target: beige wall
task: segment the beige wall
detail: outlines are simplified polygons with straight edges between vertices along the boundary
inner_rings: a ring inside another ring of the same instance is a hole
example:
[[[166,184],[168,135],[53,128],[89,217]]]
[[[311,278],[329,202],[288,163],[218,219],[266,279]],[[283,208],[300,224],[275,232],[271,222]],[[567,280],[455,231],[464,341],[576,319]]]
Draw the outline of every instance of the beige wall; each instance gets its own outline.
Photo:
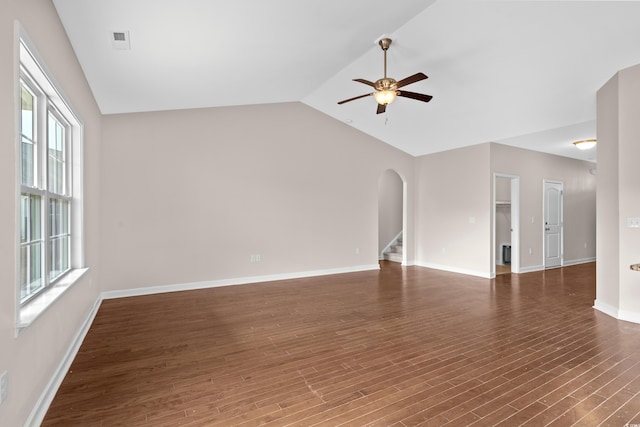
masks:
[[[597,207],[597,238],[598,242],[597,255],[599,261],[597,266],[596,281],[596,307],[616,317],[619,304],[619,283],[620,279],[619,252],[619,242],[620,236],[619,221],[618,146],[618,117],[619,113],[618,102],[618,74],[606,83],[597,93],[597,152],[598,156]]]
[[[597,223],[598,247],[598,265],[596,281],[597,295],[595,307],[615,317],[640,323],[640,273],[630,270],[628,265],[640,262],[640,228],[628,228],[627,218],[640,218],[640,196],[638,190],[640,175],[637,160],[640,156],[640,124],[638,120],[640,113],[640,100],[637,95],[640,91],[640,66],[634,66],[619,72],[598,91],[597,101],[598,129],[598,219]]]
[[[104,290],[113,290],[327,270],[378,266],[378,182],[382,173],[391,167],[413,182],[413,158],[300,103],[280,104],[107,116],[103,120],[104,146],[102,154],[103,278]],[[250,255],[260,254],[261,262],[250,262]]]
[[[595,260],[595,176],[588,171],[596,166],[591,163],[493,143],[487,143],[416,158],[417,217],[417,264],[486,277],[492,275],[491,248],[493,222],[492,191],[493,173],[520,176],[520,267],[523,272],[543,269],[544,265],[542,244],[543,180],[554,180],[564,182],[564,265]]]
[[[7,371],[9,375],[9,397],[0,406],[0,426],[18,426],[23,425],[64,356],[98,298],[99,220],[99,172],[100,116],[81,69],[78,64],[51,2],[35,0],[11,0],[0,2],[0,106],[0,194],[4,195],[0,208],[0,280],[0,372]],[[89,273],[19,336],[15,337],[16,268],[18,260],[16,244],[17,197],[16,163],[17,149],[16,134],[17,112],[17,80],[15,20],[19,20],[73,107],[78,111],[85,125],[85,145],[84,149],[85,171],[85,245],[86,265],[90,267]]]
[[[594,163],[562,157],[499,144],[491,144],[491,172],[520,176],[520,266],[523,271],[540,269],[544,266],[543,247],[543,180],[561,181],[564,185],[564,265],[594,260],[596,255],[595,223],[596,219],[596,176],[589,171],[596,167]]]
[[[438,268],[464,273],[488,277],[490,273],[491,253],[491,201],[490,147],[489,143],[423,156],[416,158],[416,172],[417,188],[416,203],[417,207],[416,224],[416,264],[424,266]]]

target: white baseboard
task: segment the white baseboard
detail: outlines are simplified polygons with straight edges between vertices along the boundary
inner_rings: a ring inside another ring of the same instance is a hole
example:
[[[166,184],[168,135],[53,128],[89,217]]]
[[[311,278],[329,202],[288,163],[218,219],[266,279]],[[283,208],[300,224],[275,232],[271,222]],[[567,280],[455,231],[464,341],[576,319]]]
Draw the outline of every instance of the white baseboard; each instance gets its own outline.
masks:
[[[574,260],[564,261],[563,266],[568,266],[581,264],[593,262],[597,261],[595,257],[589,257],[591,258],[586,258]]]
[[[619,318],[619,313],[618,308],[608,304],[602,302],[602,301],[595,299],[593,308],[606,314],[617,319]]]
[[[331,269],[298,272],[290,273],[248,277],[178,284],[171,285],[155,286],[122,290],[106,291],[101,293],[101,299],[109,299],[172,292],[191,290],[256,283],[312,277],[327,275],[376,270],[380,268],[379,264],[373,264]]]
[[[520,267],[519,273],[526,273],[544,270],[545,269],[544,265],[534,265],[536,266]]]
[[[595,257],[591,258],[587,258],[574,260],[564,260],[562,265],[557,267],[552,267],[555,268],[567,267],[569,266],[587,263],[593,262],[597,261]],[[526,273],[545,270],[545,265],[535,265],[534,266],[520,267],[520,273]]]
[[[598,300],[595,300],[593,308],[618,320],[620,320],[640,324],[640,313],[623,310],[608,304],[602,302]]]
[[[640,313],[636,312],[632,312],[624,310],[619,310],[619,315],[618,319],[621,320],[630,322],[638,324],[640,324]]]
[[[416,262],[415,265],[422,267],[434,269],[451,272],[455,273],[468,275],[490,279],[491,277],[490,272],[485,272],[467,269],[465,269],[432,263],[428,263]]]
[[[50,380],[45,387],[25,423],[26,427],[36,426],[40,426],[45,416],[47,411],[66,375],[83,341],[91,326],[101,304],[101,300],[99,297],[94,304],[87,317],[74,337],[70,346],[66,352]]]

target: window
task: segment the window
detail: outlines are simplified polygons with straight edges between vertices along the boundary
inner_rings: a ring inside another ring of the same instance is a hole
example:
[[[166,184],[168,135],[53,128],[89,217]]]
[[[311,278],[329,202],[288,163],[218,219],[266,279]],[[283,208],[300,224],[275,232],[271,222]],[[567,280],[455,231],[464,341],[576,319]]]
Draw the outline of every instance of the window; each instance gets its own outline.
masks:
[[[82,126],[77,116],[69,106],[37,57],[26,39],[21,38],[20,43],[19,104],[19,222],[19,273],[18,282],[19,328],[27,325],[84,272],[82,249],[81,168]]]

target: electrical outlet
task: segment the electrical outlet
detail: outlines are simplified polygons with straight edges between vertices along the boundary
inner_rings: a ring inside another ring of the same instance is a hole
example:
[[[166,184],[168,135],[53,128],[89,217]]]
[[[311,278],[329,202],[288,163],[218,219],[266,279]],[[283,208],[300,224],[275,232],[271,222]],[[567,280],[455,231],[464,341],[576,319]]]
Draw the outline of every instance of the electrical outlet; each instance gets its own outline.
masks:
[[[0,376],[0,403],[4,402],[7,399],[8,395],[8,389],[9,385],[8,382],[9,380],[7,371],[4,371]]]

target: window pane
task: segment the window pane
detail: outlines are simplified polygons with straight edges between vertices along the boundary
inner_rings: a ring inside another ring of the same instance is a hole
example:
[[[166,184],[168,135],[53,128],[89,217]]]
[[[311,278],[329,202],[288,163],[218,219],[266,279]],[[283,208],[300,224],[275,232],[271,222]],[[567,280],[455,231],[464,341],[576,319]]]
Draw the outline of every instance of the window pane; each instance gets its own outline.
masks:
[[[21,167],[21,176],[22,184],[33,187],[35,186],[34,177],[34,164],[35,148],[33,143],[29,140],[23,137],[21,147],[21,158],[22,162]]]
[[[70,239],[69,234],[69,201],[60,199],[50,199],[49,206],[49,235],[50,239],[49,244],[49,257],[48,259],[50,268],[49,273],[50,280],[53,280],[65,272],[69,269],[69,243]]]
[[[20,242],[24,243],[28,240],[30,231],[29,220],[30,222],[29,209],[29,196],[25,194],[21,194],[21,211],[20,228],[21,226],[20,235]]]
[[[21,193],[21,231],[20,274],[20,290],[21,300],[26,299],[43,287],[44,283],[42,275],[43,250],[42,235],[42,200],[41,196]]]
[[[68,234],[69,230],[69,201],[60,199],[50,199],[49,218],[49,228],[50,226],[49,237],[55,237],[61,235]]]
[[[30,241],[38,240],[42,239],[42,208],[41,197],[36,195],[30,195],[30,213],[31,217],[30,224]]]
[[[41,196],[27,194],[21,193],[21,243],[31,242],[31,241],[42,239],[41,208]]]
[[[54,115],[49,114],[48,123],[48,188],[51,192],[62,195],[66,194],[65,189],[65,130],[62,124],[58,121]]]
[[[21,114],[20,118],[21,136],[21,177],[23,185],[32,186],[36,186],[35,177],[35,158],[36,154],[35,143],[35,97],[22,82],[21,84]]]
[[[34,141],[34,136],[35,132],[34,128],[35,106],[35,97],[27,88],[24,84],[21,84],[21,131],[24,136]]]
[[[21,247],[21,283],[20,296],[22,301],[31,296],[44,286],[44,282],[42,279],[42,242],[32,244]]]
[[[50,240],[49,262],[50,268],[49,275],[50,273],[50,280],[54,280],[69,269],[69,236],[63,236],[61,237],[57,237]]]

